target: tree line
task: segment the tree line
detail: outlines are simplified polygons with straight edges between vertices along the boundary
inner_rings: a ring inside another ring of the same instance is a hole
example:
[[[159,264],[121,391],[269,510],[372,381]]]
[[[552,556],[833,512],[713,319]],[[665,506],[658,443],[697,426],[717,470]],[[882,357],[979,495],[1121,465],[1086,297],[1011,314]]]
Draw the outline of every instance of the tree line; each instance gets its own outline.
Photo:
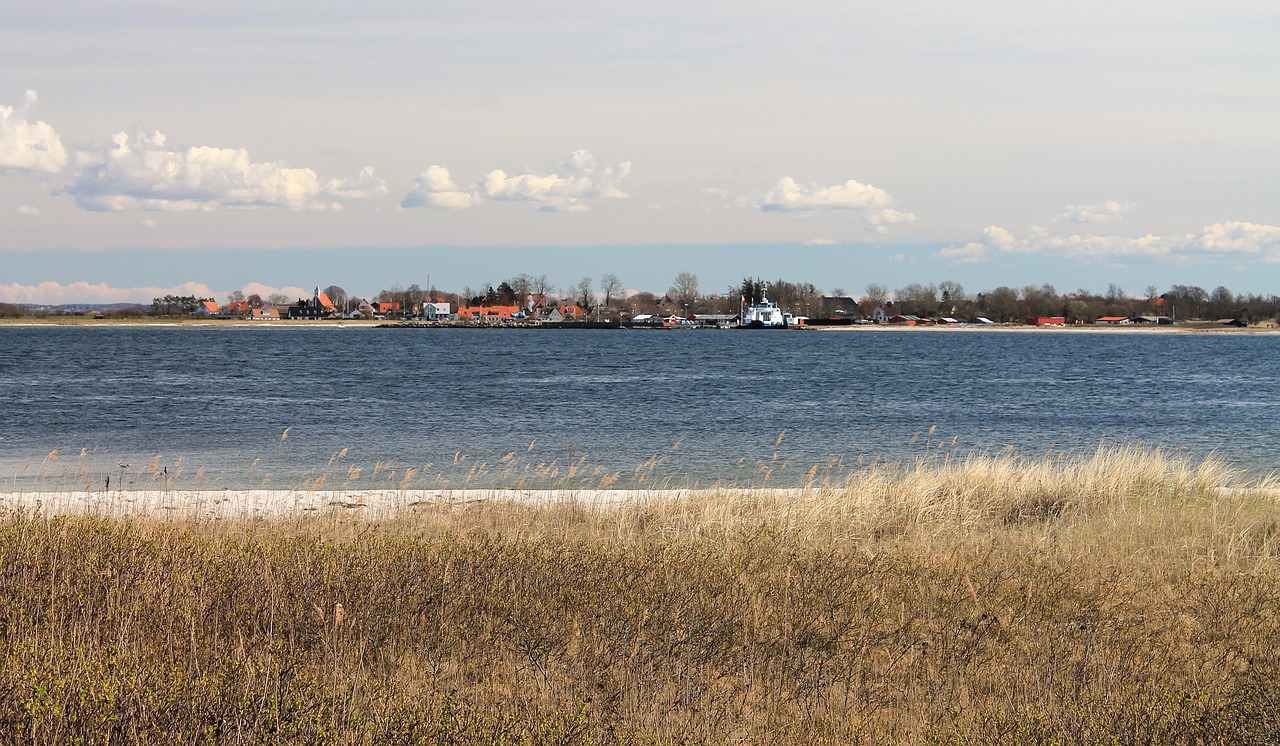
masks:
[[[1280,296],[1236,293],[1221,285],[1208,291],[1200,286],[1176,284],[1162,291],[1152,284],[1139,293],[1129,293],[1113,282],[1103,294],[1084,289],[1062,293],[1049,284],[1015,287],[1003,286],[971,294],[961,284],[950,280],[935,284],[911,283],[893,290],[876,282],[868,285],[856,296],[837,286],[823,291],[812,283],[747,277],[720,292],[704,292],[695,273],[678,272],[665,292],[628,291],[618,275],[606,272],[598,280],[588,277],[556,287],[545,275],[520,274],[486,286],[465,286],[457,292],[430,287],[392,285],[369,297],[356,297],[335,283],[322,290],[340,311],[350,311],[358,301],[393,302],[410,313],[429,300],[447,302],[455,309],[461,306],[516,306],[573,304],[589,310],[600,308],[631,315],[651,313],[700,314],[736,314],[746,305],[767,298],[793,314],[819,318],[870,318],[878,307],[892,313],[966,320],[981,316],[997,322],[1019,321],[1034,316],[1063,316],[1068,323],[1093,321],[1100,317],[1158,315],[1176,319],[1239,319],[1248,323],[1280,316]],[[133,310],[114,310],[110,315],[187,316],[212,297],[166,295]],[[264,296],[233,291],[225,302],[242,302],[253,308],[289,305],[301,300],[278,293]],[[16,317],[58,312],[15,304],[0,304],[0,317]]]
[[[893,290],[876,283],[868,284],[860,295],[849,294],[842,286],[823,291],[812,283],[747,277],[721,292],[703,292],[696,273],[678,272],[664,294],[647,291],[628,292],[617,274],[604,274],[597,284],[590,276],[555,288],[545,276],[517,275],[485,288],[464,287],[460,293],[424,291],[414,285],[405,290],[395,285],[378,293],[377,300],[400,301],[404,309],[416,307],[423,296],[440,298],[456,305],[525,305],[532,295],[542,305],[573,304],[589,309],[599,306],[636,315],[643,313],[734,314],[745,305],[767,298],[793,314],[819,318],[870,318],[878,307],[893,313],[935,318],[945,316],[966,320],[981,316],[997,322],[1019,321],[1034,316],[1063,316],[1068,323],[1093,321],[1104,316],[1169,316],[1175,319],[1241,319],[1248,322],[1280,316],[1280,296],[1234,293],[1222,285],[1208,291],[1200,286],[1176,284],[1162,291],[1153,285],[1134,295],[1113,283],[1101,294],[1083,288],[1062,294],[1052,284],[1029,285],[1019,288],[1003,286],[971,294],[960,283],[948,280],[937,284],[912,283]],[[346,294],[338,285],[325,290],[335,301]]]

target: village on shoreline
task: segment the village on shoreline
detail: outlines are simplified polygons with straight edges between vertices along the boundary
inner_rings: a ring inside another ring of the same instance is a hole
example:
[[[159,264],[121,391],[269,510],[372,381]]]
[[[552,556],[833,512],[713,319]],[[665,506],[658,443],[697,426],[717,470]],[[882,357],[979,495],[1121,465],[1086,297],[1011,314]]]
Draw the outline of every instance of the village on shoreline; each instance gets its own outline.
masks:
[[[589,277],[556,293],[545,278],[521,275],[481,291],[468,287],[459,293],[395,285],[369,298],[351,295],[339,285],[316,287],[309,297],[290,298],[277,292],[265,298],[233,290],[221,304],[211,297],[165,295],[143,304],[41,306],[0,304],[0,324],[180,325],[276,325],[399,328],[671,329],[764,328],[802,330],[873,329],[941,329],[1240,330],[1261,331],[1280,329],[1280,297],[1233,294],[1222,286],[1210,292],[1195,286],[1175,285],[1163,294],[1151,285],[1142,297],[1132,296],[1113,284],[1102,296],[1083,290],[1061,295],[1049,284],[1016,289],[1004,287],[970,296],[954,281],[933,285],[910,284],[893,292],[873,283],[857,298],[840,288],[821,293],[813,284],[746,279],[722,293],[702,294],[696,276],[681,272],[664,295],[626,290],[617,276],[605,274],[597,290]]]
[[[94,318],[90,316],[64,316],[42,318],[0,319],[0,328],[70,328],[129,329],[162,328],[185,329],[237,329],[308,330],[327,329],[337,331],[385,329],[566,330],[721,330],[745,328],[708,325],[687,324],[671,326],[601,322],[563,322],[559,323],[517,322],[500,323],[452,320],[428,322],[413,321],[345,320],[294,321],[286,318],[266,321],[207,318]],[[1280,334],[1280,324],[1262,324],[1245,326],[1201,320],[1158,325],[1152,323],[1043,325],[1014,322],[985,324],[966,322],[950,324],[896,324],[802,325],[787,327],[788,331],[842,333],[990,333],[1195,334],[1265,335]]]

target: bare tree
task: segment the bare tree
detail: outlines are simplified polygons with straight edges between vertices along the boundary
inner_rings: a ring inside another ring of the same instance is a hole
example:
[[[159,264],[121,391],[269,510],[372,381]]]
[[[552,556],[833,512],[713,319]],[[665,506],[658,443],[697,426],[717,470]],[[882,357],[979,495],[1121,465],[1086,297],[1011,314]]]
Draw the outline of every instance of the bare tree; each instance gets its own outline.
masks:
[[[593,287],[591,278],[584,276],[571,291],[576,295],[577,304],[585,310],[591,307],[593,298]]]
[[[421,307],[428,294],[417,284],[413,283],[403,292],[403,300],[402,309],[405,314],[416,313]]]
[[[1236,298],[1232,292],[1224,286],[1217,286],[1209,295],[1206,308],[1211,318],[1223,318],[1234,317],[1237,303]]]
[[[888,289],[881,285],[873,283],[866,285],[865,304],[872,309],[884,306],[888,299]]]
[[[528,304],[530,292],[533,284],[531,278],[525,274],[520,274],[507,281],[508,286],[513,289],[518,305],[524,306]]]
[[[938,288],[932,284],[925,286],[918,283],[912,283],[895,291],[895,298],[898,305],[904,310],[900,312],[926,316],[934,316],[938,310]]]
[[[1022,289],[1022,301],[1024,308],[1024,316],[1048,316],[1055,315],[1060,311],[1062,304],[1053,285],[1045,283],[1040,286],[1028,285]]]
[[[290,298],[282,293],[277,292],[269,295],[266,300],[266,303],[270,305],[284,305],[290,303]]]
[[[989,316],[993,316],[995,321],[1006,322],[1017,318],[1019,307],[1018,295],[1014,290],[1006,286],[1001,286],[983,296],[983,306]]]
[[[348,298],[348,295],[344,288],[335,284],[326,287],[323,292],[337,308],[344,309]]]
[[[947,280],[939,283],[938,289],[940,296],[940,312],[947,314],[953,314],[958,313],[958,307],[966,300],[967,300],[963,286],[959,283],[954,281]]]
[[[670,289],[669,294],[673,301],[683,306],[692,307],[698,298],[698,279],[695,274],[688,272],[681,272],[675,278],[674,283]]]
[[[628,297],[626,301],[627,309],[633,314],[644,314],[657,312],[659,304],[659,300],[655,294],[646,291],[642,291]]]
[[[605,307],[610,307],[614,296],[620,293],[622,289],[622,284],[619,278],[615,274],[607,273],[601,277],[601,284],[600,288],[603,295]]]
[[[238,303],[245,302],[246,298],[242,290],[236,290],[229,293],[226,300],[227,304]]]

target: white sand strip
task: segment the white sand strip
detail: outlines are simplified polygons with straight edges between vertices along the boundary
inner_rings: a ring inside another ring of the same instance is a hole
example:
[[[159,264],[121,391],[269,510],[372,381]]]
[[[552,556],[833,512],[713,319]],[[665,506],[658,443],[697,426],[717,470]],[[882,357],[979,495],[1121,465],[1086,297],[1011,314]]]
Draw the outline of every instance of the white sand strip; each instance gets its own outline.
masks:
[[[223,519],[253,517],[294,517],[328,511],[382,517],[409,514],[422,507],[508,501],[534,505],[576,504],[593,507],[604,507],[625,502],[651,499],[676,500],[719,495],[800,495],[803,489],[745,488],[713,489],[598,490],[592,489],[523,490],[507,489],[409,490],[195,490],[18,492],[0,493],[0,513],[7,510],[30,510],[46,515],[144,516]]]

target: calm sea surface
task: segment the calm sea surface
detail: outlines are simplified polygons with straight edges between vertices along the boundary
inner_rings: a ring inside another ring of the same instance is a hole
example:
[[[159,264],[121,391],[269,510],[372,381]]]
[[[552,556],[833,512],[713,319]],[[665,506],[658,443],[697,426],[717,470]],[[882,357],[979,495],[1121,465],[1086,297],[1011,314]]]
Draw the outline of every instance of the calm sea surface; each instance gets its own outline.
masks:
[[[854,468],[862,461],[937,453],[996,452],[1008,446],[1027,456],[1132,443],[1216,455],[1259,474],[1280,468],[1280,335],[1147,333],[855,332],[421,330],[326,328],[202,328],[0,327],[0,474],[8,486],[114,484],[143,486],[164,478],[186,487],[292,486],[320,481],[329,486],[545,484],[572,477],[590,485],[617,472],[617,487],[643,480],[793,484],[817,465],[820,474]]]

